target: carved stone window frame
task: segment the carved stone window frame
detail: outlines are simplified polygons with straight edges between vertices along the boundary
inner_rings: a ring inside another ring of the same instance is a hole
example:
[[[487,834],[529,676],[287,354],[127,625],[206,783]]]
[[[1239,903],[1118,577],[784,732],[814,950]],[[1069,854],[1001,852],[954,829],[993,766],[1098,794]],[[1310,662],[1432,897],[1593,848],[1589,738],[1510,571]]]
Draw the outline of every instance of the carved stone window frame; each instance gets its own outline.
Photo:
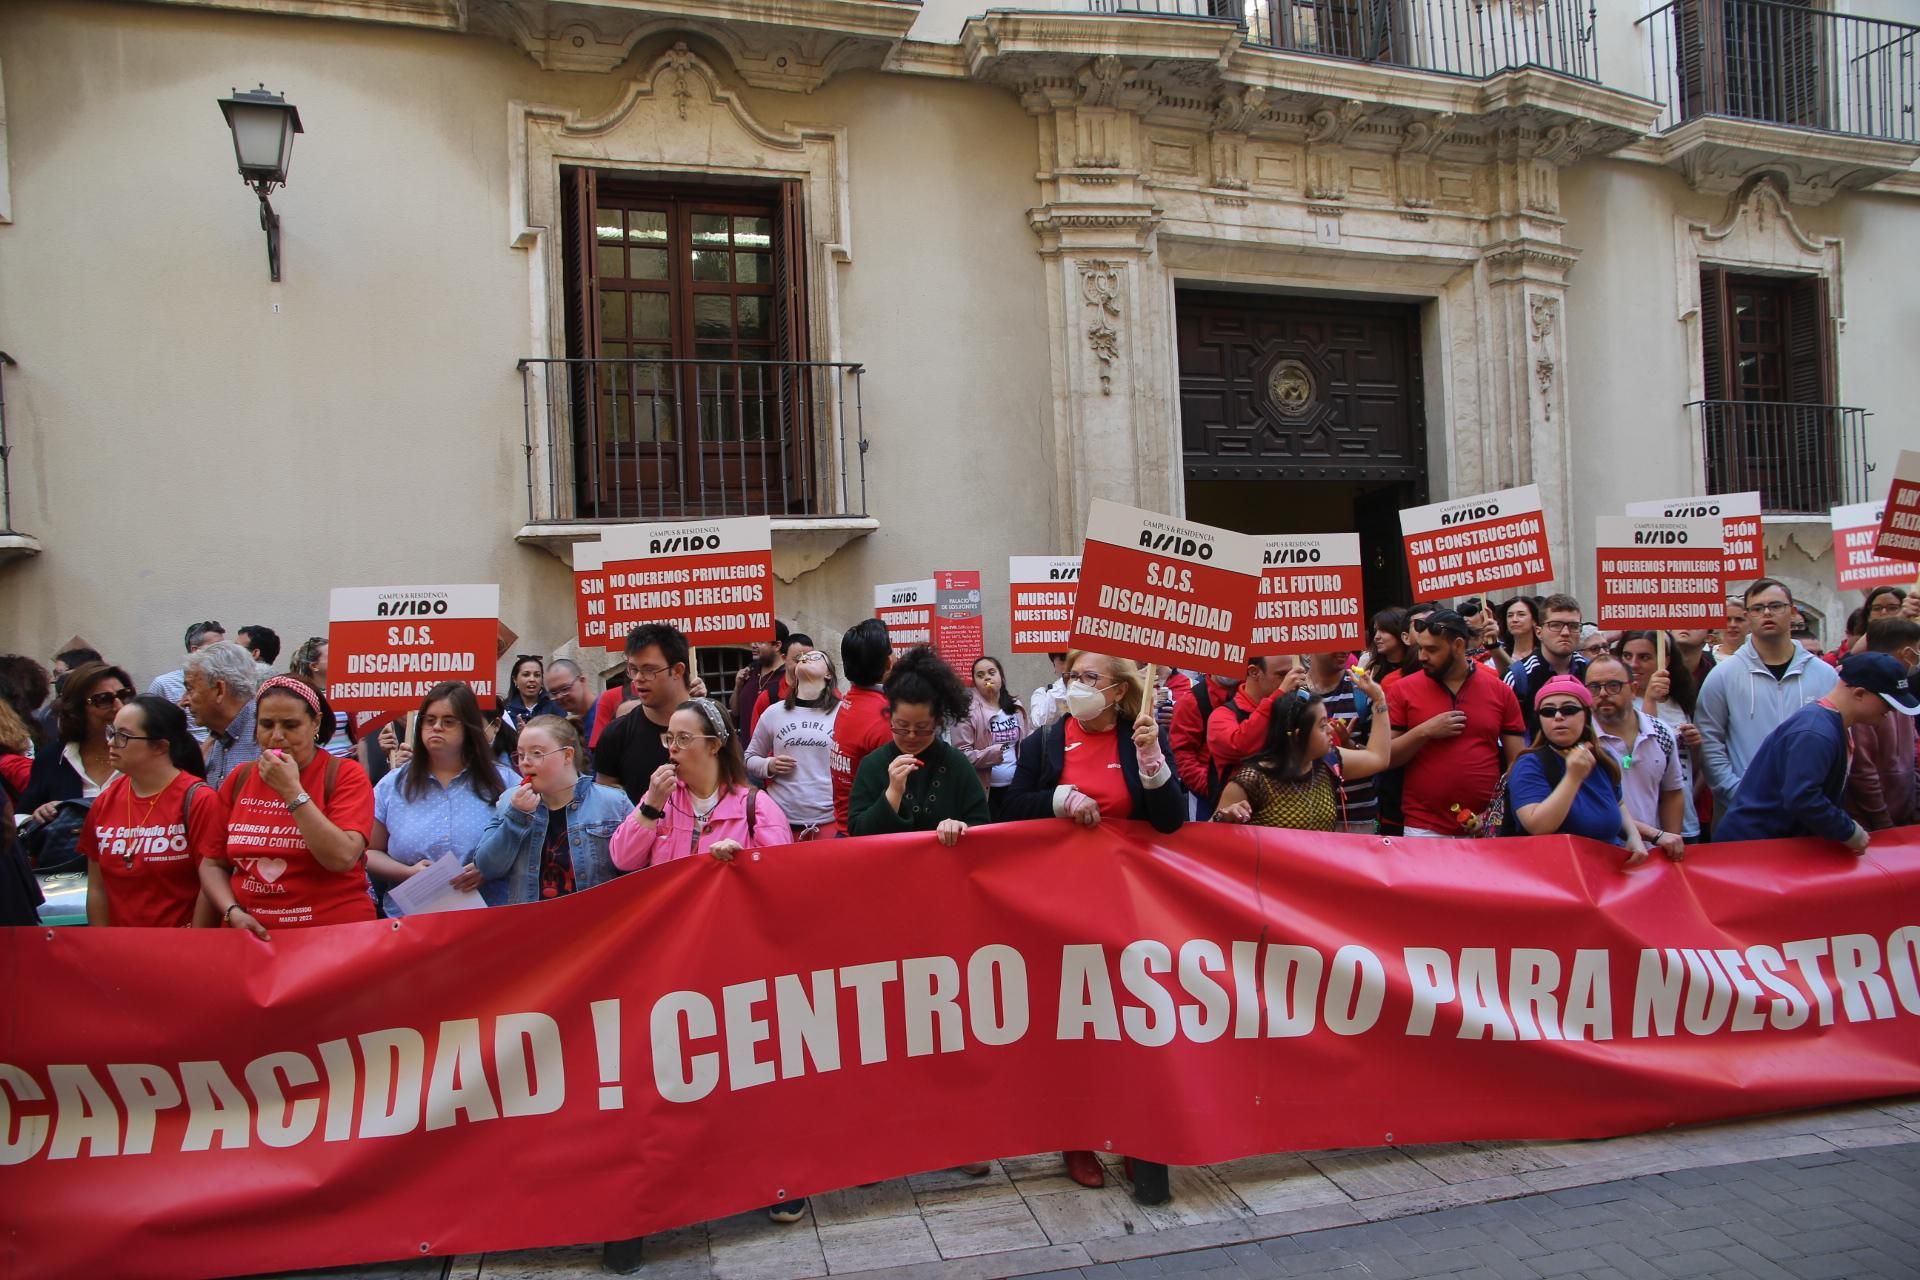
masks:
[[[627,85],[610,109],[595,115],[554,106],[517,101],[509,103],[509,245],[528,254],[531,356],[537,359],[563,358],[565,351],[565,295],[561,166],[582,166],[666,180],[694,175],[799,182],[803,190],[807,235],[803,250],[809,289],[809,350],[824,362],[842,361],[838,268],[852,261],[846,129],[836,126],[769,124],[755,116],[702,56],[681,41],[665,51]],[[569,494],[536,491],[535,523],[571,517]],[[839,457],[845,424],[836,417],[817,425],[815,447],[825,457]],[[531,392],[538,413],[545,413],[549,396],[567,393],[534,365]],[[532,443],[535,474],[546,474],[555,448],[538,432]]]

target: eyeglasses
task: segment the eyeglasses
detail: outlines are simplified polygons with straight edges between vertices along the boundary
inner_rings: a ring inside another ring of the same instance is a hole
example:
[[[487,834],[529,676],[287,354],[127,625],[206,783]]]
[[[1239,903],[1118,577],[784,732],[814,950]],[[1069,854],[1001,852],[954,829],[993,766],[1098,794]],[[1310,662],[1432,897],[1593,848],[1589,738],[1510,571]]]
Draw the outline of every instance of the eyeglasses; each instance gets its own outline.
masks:
[[[1083,671],[1079,672],[1068,672],[1064,678],[1067,683],[1077,683],[1088,688],[1103,689],[1112,682],[1112,678],[1098,671]]]
[[[1613,680],[1608,681],[1589,681],[1586,686],[1591,692],[1610,695],[1620,693],[1629,687],[1628,682]]]
[[[1558,719],[1584,713],[1585,709],[1581,704],[1576,703],[1544,705],[1538,709],[1538,715],[1543,719]]]
[[[104,708],[115,703],[124,704],[131,701],[136,695],[132,689],[123,687],[115,690],[104,690],[88,695],[85,699],[86,705],[93,708]]]
[[[577,677],[570,680],[565,684],[557,687],[549,685],[548,690],[549,695],[557,697],[565,694],[582,681]]]
[[[936,729],[932,722],[924,722],[909,724],[896,719],[890,722],[891,731],[896,735],[903,737],[915,737],[932,735]]]
[[[545,758],[566,751],[572,751],[572,747],[563,747],[550,750],[530,750],[516,752],[514,756],[515,762],[526,767],[538,766]]]
[[[656,665],[629,665],[626,670],[631,677],[650,680],[655,679],[670,672],[672,668],[668,666]]]
[[[1901,602],[1897,600],[1885,599],[1876,601],[1870,612],[1871,617],[1882,617],[1893,616],[1901,611]]]
[[[1545,630],[1570,634],[1576,634],[1584,624],[1580,621],[1551,620],[1543,623],[1542,626]]]
[[[155,740],[152,736],[130,734],[114,726],[106,732],[106,739],[109,745],[122,745],[131,741],[150,741]]]
[[[677,747],[683,749],[690,748],[695,742],[708,739],[719,740],[717,735],[707,734],[693,734],[682,732],[667,732],[660,735],[662,745],[670,749]]]
[[[1767,615],[1772,615],[1789,612],[1793,607],[1792,602],[1779,602],[1759,602],[1748,604],[1746,607],[1749,614],[1756,613]]]

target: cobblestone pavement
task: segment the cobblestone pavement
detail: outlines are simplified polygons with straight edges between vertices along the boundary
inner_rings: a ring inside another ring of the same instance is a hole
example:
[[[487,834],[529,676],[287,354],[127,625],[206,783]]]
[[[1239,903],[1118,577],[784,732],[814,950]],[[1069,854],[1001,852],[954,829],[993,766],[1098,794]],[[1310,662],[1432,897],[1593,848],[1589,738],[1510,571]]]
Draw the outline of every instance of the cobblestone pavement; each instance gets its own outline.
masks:
[[[794,1280],[831,1275],[893,1280],[993,1280],[1052,1273],[1102,1280],[1220,1270],[1224,1278],[1332,1274],[1345,1280],[1457,1274],[1533,1278],[1556,1274],[1597,1276],[1920,1277],[1920,1097],[1847,1105],[1590,1142],[1484,1142],[1275,1154],[1172,1172],[1173,1203],[1148,1209],[1134,1204],[1117,1173],[1098,1191],[1068,1181],[1056,1152],[999,1160],[985,1179],[935,1172],[815,1197],[801,1222],[774,1225],[759,1211],[663,1233],[647,1240],[642,1280]],[[366,1280],[579,1280],[603,1276],[597,1246],[441,1258],[307,1274]]]
[[[1132,1280],[1202,1274],[1222,1280],[1273,1280],[1283,1277],[1396,1280],[1446,1276],[1461,1280],[1542,1280],[1549,1277],[1583,1277],[1587,1280],[1823,1280],[1859,1277],[1920,1277],[1920,1143],[1805,1155],[1654,1175],[1344,1228],[1032,1275],[1027,1280]]]

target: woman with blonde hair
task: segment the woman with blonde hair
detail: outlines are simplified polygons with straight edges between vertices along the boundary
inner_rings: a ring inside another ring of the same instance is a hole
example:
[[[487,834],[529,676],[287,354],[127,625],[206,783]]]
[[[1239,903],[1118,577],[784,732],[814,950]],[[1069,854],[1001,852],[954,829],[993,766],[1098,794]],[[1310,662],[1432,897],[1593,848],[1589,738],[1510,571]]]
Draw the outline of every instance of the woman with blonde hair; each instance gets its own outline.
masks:
[[[1162,833],[1180,828],[1186,815],[1185,795],[1168,762],[1171,753],[1166,734],[1154,719],[1146,673],[1131,660],[1072,650],[1067,657],[1066,716],[1027,738],[1021,745],[1017,768],[1005,803],[1008,821],[1057,817],[1090,827],[1114,821],[1146,821]],[[1148,1205],[1165,1203],[1170,1197],[1166,1165],[1128,1159],[1135,1201]],[[1105,1173],[1092,1151],[1063,1152],[1068,1175],[1084,1186],[1103,1186]]]

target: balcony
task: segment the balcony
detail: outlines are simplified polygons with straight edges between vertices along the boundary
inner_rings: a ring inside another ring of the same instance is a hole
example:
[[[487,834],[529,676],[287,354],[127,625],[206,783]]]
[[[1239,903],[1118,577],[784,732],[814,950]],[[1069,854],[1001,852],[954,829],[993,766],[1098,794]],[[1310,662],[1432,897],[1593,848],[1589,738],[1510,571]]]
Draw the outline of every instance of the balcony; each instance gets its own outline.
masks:
[[[1484,0],[1087,0],[1091,11],[1221,19],[1242,26],[1248,46],[1292,53],[1402,67],[1480,80],[1505,71],[1534,67],[1597,83],[1599,74],[1591,0],[1539,0],[1535,3],[1488,3]]]
[[[11,497],[11,459],[12,447],[7,434],[5,391],[5,371],[16,366],[16,362],[4,351],[0,351],[0,562],[37,553],[41,550],[38,540],[30,536],[16,532],[12,524]]]
[[[1818,203],[1842,189],[1858,189],[1908,169],[1920,155],[1920,26],[1891,20],[1828,12],[1788,0],[1673,0],[1636,22],[1647,31],[1650,92],[1662,105],[1654,148],[1703,191],[1732,191],[1750,174],[1769,167],[1788,177],[1795,202]]]
[[[1764,515],[1827,515],[1832,507],[1869,500],[1865,410],[1851,407],[1751,401],[1699,401],[1687,406],[1694,416],[1704,447],[1708,493],[1761,492]]]
[[[558,553],[609,524],[765,515],[774,522],[776,572],[789,580],[878,525],[866,512],[865,437],[861,393],[862,366],[856,363],[649,358],[521,359],[529,517],[517,538]]]

